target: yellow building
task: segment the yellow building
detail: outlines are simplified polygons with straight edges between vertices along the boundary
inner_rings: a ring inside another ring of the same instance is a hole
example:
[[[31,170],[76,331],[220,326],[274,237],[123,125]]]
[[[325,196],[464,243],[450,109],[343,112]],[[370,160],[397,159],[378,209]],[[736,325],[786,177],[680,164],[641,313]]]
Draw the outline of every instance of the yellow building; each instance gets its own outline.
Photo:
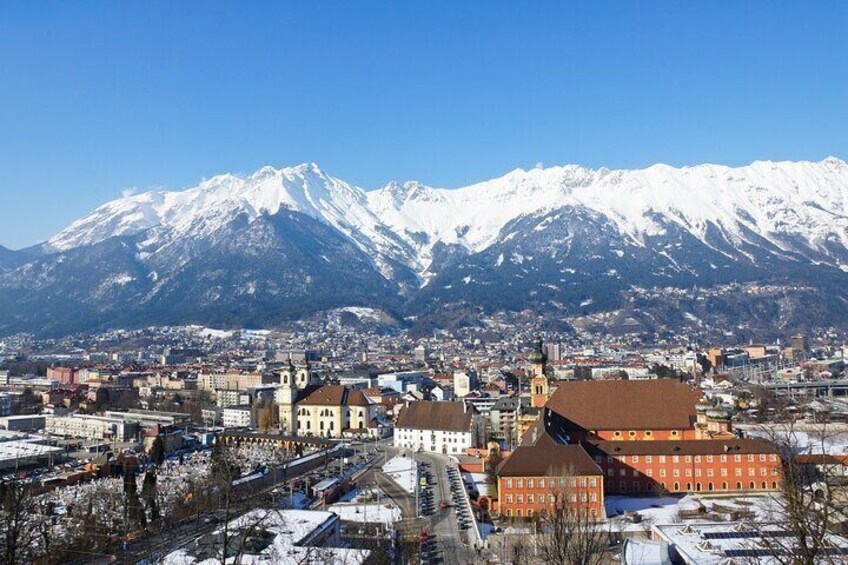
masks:
[[[359,390],[353,390],[343,385],[323,385],[307,365],[295,368],[290,362],[288,367],[280,373],[280,388],[277,395],[280,429],[283,434],[319,437],[341,437],[346,432],[366,431],[370,422],[375,418],[378,406]]]

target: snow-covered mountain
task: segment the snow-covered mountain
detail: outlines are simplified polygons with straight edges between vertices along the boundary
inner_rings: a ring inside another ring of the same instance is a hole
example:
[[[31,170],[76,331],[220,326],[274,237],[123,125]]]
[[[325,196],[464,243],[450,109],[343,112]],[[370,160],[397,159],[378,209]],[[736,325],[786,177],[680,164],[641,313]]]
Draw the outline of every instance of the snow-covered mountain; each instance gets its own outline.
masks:
[[[201,182],[197,187],[177,192],[159,191],[127,196],[103,205],[58,233],[46,243],[48,250],[65,251],[76,247],[98,243],[111,237],[135,234],[151,229],[149,238],[142,242],[144,253],[156,253],[180,239],[202,239],[214,233],[238,216],[243,214],[250,222],[263,215],[274,215],[282,209],[302,213],[325,222],[353,241],[365,252],[374,258],[376,265],[384,276],[394,279],[399,262],[410,261],[409,267],[419,268],[407,246],[380,222],[369,208],[364,191],[328,175],[315,164],[311,163],[288,168],[276,169],[267,165],[245,179],[228,173]]]
[[[712,165],[678,168],[658,164],[643,170],[592,170],[572,165],[543,169],[515,170],[502,177],[458,189],[435,189],[416,182],[394,183],[368,194],[369,206],[380,219],[418,251],[423,261],[429,260],[432,247],[438,242],[461,245],[472,252],[481,252],[493,243],[507,223],[519,217],[565,206],[579,206],[600,213],[612,221],[620,233],[641,246],[648,237],[662,234],[668,221],[706,243],[711,228],[717,229],[727,240],[737,245],[756,237],[788,252],[797,252],[813,260],[848,266],[848,163],[832,157],[820,162],[781,162],[759,161],[740,168]]]
[[[432,188],[418,182],[393,183],[369,192],[327,174],[314,164],[278,169],[266,166],[246,178],[223,173],[184,191],[157,191],[121,197],[77,220],[33,252],[0,252],[0,333],[24,329],[77,330],[80,326],[168,322],[272,325],[277,320],[322,309],[350,306],[383,308],[397,315],[466,317],[455,308],[459,304],[483,310],[535,308],[565,316],[636,303],[630,294],[654,288],[705,288],[756,281],[780,288],[807,284],[805,309],[816,301],[833,300],[823,312],[848,319],[848,163],[830,157],[820,162],[756,162],[740,168],[712,165],[677,168],[659,164],[642,170],[589,169],[574,165],[513,171],[499,178],[456,189]],[[800,316],[797,304],[784,303],[793,315],[781,315],[788,325]]]

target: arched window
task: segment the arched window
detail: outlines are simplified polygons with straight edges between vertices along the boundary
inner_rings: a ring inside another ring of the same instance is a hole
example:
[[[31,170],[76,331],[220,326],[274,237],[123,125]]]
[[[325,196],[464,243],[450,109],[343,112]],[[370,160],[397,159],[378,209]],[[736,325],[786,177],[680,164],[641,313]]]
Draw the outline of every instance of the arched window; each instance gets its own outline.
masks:
[[[696,491],[700,491],[702,490],[700,481],[699,483],[696,483]]]
[[[738,490],[742,490],[742,484],[741,482],[737,482],[736,485],[736,489]]]
[[[768,482],[764,481],[762,483],[762,489],[765,490],[768,488],[767,483]]]
[[[676,491],[676,492],[680,490],[680,487],[679,482],[675,482],[674,485],[674,491]]]
[[[750,484],[750,490],[755,490],[756,486],[754,481],[751,481]]]
[[[728,488],[728,484],[727,482],[723,482],[722,485],[722,490],[727,490]]]
[[[707,486],[708,490],[708,491],[712,491],[714,489],[713,484],[712,482],[709,482]]]
[[[776,490],[778,488],[778,484],[775,480],[772,484],[772,488]]]

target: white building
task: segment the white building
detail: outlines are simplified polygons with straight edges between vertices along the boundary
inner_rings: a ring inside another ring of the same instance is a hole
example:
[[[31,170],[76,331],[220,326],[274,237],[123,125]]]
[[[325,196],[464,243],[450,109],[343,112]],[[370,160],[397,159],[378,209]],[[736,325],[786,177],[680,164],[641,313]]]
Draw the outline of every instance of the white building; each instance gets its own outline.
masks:
[[[90,415],[73,415],[71,416],[52,416],[47,418],[45,429],[48,433],[65,437],[71,437],[101,440],[99,439],[126,441],[134,437],[138,429],[138,424],[130,422],[125,422],[124,419]]]
[[[454,393],[457,398],[462,398],[468,395],[472,391],[476,389],[478,385],[477,374],[473,371],[454,372]]]
[[[398,417],[394,434],[394,445],[399,448],[448,454],[461,454],[474,445],[480,421],[473,409],[461,402],[413,402],[402,409]]]
[[[225,428],[239,428],[241,427],[254,428],[255,424],[254,411],[250,405],[240,405],[238,406],[228,406],[223,409],[223,424]]]

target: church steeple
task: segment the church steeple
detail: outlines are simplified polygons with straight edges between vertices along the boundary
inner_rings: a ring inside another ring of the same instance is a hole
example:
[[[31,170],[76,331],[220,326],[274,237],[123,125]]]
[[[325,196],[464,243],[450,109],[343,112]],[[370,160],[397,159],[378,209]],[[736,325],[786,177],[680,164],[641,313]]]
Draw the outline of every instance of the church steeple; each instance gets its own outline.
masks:
[[[534,344],[534,348],[529,357],[529,359],[533,376],[540,376],[545,375],[546,371],[547,355],[545,350],[543,341],[541,336],[537,334]]]
[[[534,344],[534,348],[529,357],[531,368],[530,383],[531,405],[538,408],[543,407],[549,397],[550,391],[547,376],[547,356],[543,341],[540,335],[537,335]]]

